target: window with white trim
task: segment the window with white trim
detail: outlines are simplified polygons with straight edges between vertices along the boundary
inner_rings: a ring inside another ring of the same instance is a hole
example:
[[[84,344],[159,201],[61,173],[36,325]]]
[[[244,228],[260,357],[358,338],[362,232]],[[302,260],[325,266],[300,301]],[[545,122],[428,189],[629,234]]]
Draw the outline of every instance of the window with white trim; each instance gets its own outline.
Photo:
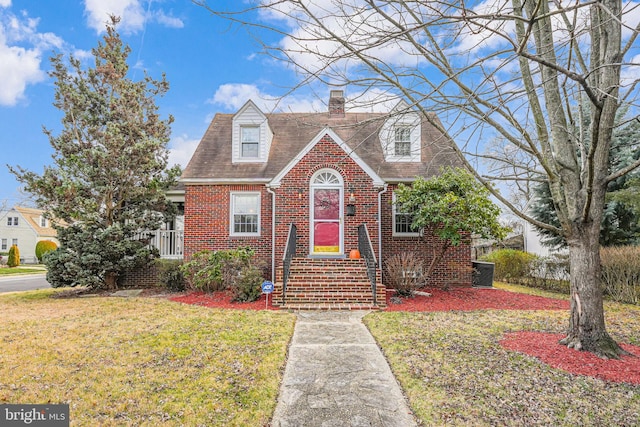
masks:
[[[230,195],[230,209],[231,215],[230,222],[231,228],[229,233],[233,236],[258,236],[260,232],[260,193],[256,192],[235,192]]]
[[[40,226],[43,227],[47,227],[48,223],[47,225],[47,219],[43,216],[41,216],[40,219]]]
[[[394,192],[393,197],[393,203],[392,207],[393,211],[393,236],[419,236],[419,229],[412,226],[413,221],[414,217],[413,213],[408,212],[404,211],[401,205],[396,202],[396,196]]]
[[[245,158],[259,158],[260,126],[240,126],[241,136],[240,157]]]
[[[19,217],[7,217],[7,226],[18,226],[19,224]]]
[[[12,240],[12,246],[15,246],[13,245],[17,246],[18,244],[18,240],[19,239],[15,238],[13,239]]]
[[[8,248],[8,240],[6,239],[1,239],[0,248],[1,251],[6,251]]]
[[[394,148],[395,156],[411,156],[411,128],[407,126],[396,126],[394,130]]]

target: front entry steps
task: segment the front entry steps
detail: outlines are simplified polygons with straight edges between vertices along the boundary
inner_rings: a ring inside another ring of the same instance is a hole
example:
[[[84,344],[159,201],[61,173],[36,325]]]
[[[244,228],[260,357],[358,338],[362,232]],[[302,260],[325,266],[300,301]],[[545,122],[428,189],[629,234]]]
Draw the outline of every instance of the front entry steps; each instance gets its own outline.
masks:
[[[294,258],[291,263],[289,278],[283,302],[282,287],[282,282],[276,283],[273,298],[273,304],[285,309],[298,310],[376,310],[386,307],[386,289],[381,283],[379,270],[377,271],[376,300],[374,304],[371,283],[368,277],[366,265],[364,259],[326,259]]]

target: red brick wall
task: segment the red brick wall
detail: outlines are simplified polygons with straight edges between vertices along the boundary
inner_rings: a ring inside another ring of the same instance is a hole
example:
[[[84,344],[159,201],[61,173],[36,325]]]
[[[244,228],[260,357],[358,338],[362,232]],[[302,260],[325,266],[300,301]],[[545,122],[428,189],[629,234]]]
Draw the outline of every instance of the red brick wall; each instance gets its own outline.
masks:
[[[272,233],[271,210],[271,195],[267,191],[264,185],[187,185],[185,191],[185,259],[188,260],[194,253],[204,250],[216,250],[233,249],[243,246],[248,246],[255,250],[258,259],[271,265],[271,237]],[[230,236],[230,193],[234,191],[244,191],[259,192],[261,196],[260,236]]]
[[[390,256],[403,252],[417,252],[425,262],[425,270],[434,256],[434,250],[440,250],[442,242],[428,230],[425,230],[424,237],[415,237],[393,236],[392,205],[392,194],[397,185],[389,185],[387,192],[383,194],[382,207],[382,228],[383,250],[382,258],[383,276],[386,271],[383,264]],[[444,258],[435,268],[430,284],[440,287],[449,286],[471,286],[471,254],[470,237],[467,235],[462,244],[457,247],[450,247],[445,254]]]

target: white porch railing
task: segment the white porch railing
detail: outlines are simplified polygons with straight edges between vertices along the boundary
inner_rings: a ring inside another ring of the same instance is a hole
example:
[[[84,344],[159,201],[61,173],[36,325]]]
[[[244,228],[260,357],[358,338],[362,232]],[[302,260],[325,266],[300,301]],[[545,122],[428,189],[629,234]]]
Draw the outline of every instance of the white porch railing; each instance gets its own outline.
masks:
[[[156,230],[156,231],[144,233],[146,237],[150,237],[149,246],[157,248],[161,258],[168,259],[183,259],[184,239],[184,231],[180,230]]]

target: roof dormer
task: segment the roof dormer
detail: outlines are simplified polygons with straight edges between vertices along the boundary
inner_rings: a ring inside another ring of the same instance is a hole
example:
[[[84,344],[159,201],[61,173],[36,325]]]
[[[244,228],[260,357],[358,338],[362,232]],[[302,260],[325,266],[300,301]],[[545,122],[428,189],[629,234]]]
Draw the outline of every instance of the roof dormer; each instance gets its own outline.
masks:
[[[421,162],[421,116],[417,111],[411,110],[408,104],[403,99],[392,111],[389,117],[380,130],[379,137],[382,148],[386,162]]]
[[[232,141],[232,163],[259,163],[267,161],[271,144],[273,138],[273,134],[269,127],[266,116],[262,112],[252,101],[248,101],[233,117]]]

